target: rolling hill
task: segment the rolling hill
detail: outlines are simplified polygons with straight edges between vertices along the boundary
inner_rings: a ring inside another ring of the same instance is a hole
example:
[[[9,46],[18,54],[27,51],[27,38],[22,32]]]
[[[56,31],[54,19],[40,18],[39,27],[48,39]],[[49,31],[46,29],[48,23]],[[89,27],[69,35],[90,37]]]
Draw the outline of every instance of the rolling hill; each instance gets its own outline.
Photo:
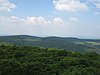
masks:
[[[80,39],[72,37],[57,37],[53,36],[49,37],[38,37],[34,36],[22,35],[16,35],[12,36],[0,36],[0,44],[14,44],[24,46],[37,46],[49,48],[54,48],[65,49],[69,51],[76,51],[80,52],[89,51],[93,51],[99,53],[100,53],[100,40],[98,39]]]

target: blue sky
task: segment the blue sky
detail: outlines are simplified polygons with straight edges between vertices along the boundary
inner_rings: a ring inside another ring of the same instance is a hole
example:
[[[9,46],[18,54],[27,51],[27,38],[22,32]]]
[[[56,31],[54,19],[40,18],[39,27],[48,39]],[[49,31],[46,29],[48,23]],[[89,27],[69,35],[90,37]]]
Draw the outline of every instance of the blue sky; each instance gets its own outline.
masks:
[[[73,37],[90,38],[100,38],[100,4],[100,0],[0,0],[0,35],[25,35],[42,36],[52,36],[69,37]]]

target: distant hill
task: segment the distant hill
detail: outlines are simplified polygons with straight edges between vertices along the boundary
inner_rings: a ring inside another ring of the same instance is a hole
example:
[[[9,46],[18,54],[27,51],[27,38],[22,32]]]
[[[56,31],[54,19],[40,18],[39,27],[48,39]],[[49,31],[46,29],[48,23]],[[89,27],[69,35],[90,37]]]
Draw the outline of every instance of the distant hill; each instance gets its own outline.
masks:
[[[34,36],[22,35],[16,35],[12,36],[0,36],[0,44],[13,44],[25,46],[37,46],[49,48],[54,48],[65,49],[71,51],[77,51],[81,52],[88,51],[92,51],[99,52],[100,54],[100,40],[98,39],[80,39],[72,37],[57,37],[53,36],[49,37],[38,37]]]

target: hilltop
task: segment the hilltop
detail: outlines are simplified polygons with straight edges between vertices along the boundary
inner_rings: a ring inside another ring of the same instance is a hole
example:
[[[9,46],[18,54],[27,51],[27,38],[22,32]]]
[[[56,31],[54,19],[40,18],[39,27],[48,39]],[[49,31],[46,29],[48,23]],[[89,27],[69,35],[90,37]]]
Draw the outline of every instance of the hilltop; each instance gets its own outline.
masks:
[[[55,37],[57,36],[43,37],[32,36],[26,35],[16,35],[12,36],[0,36],[0,43],[3,44],[14,44],[22,46],[36,46],[48,48],[54,48],[65,49],[69,51],[76,51],[80,52],[89,51],[93,51],[99,53],[100,53],[100,40],[98,39],[81,39],[73,37]]]

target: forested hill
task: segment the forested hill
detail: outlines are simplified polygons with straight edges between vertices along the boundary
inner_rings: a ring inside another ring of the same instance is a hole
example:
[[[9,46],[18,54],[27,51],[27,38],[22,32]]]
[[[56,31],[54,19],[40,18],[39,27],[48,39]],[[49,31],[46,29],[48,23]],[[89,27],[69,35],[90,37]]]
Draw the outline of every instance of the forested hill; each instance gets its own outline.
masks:
[[[0,75],[100,75],[100,55],[96,53],[92,52],[86,53],[74,52],[63,50],[61,50],[53,48],[34,47],[28,46],[24,46],[8,45],[0,45]]]
[[[16,35],[14,36],[0,36],[0,44],[13,44],[27,46],[37,46],[49,48],[54,48],[65,49],[71,51],[77,51],[81,52],[88,51],[94,51],[100,53],[100,40],[98,39],[80,39],[72,37],[53,37],[55,36],[51,37],[38,37],[34,36],[20,35]]]

